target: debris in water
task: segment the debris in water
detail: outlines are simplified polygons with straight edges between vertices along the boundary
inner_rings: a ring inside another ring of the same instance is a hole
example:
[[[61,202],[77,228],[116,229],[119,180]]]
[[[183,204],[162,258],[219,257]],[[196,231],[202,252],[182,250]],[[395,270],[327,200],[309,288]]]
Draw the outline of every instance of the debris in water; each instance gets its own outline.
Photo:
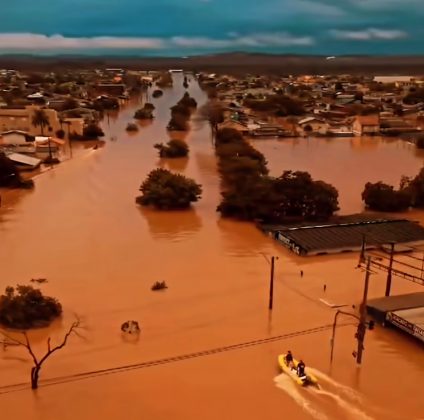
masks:
[[[40,284],[48,282],[47,281],[47,279],[45,278],[33,278],[29,281],[38,283]]]
[[[124,322],[121,326],[121,331],[128,334],[139,334],[140,332],[140,328],[138,323],[139,322],[132,320]]]
[[[154,291],[161,290],[169,288],[168,287],[165,281],[157,281],[152,285],[151,290]]]

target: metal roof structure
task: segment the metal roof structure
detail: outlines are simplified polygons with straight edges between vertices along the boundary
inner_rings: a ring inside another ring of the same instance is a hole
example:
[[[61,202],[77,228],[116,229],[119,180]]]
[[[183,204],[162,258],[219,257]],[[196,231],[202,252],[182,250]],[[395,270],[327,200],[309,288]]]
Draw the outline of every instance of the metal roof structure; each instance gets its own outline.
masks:
[[[8,158],[18,164],[29,166],[33,168],[35,168],[41,164],[41,159],[36,158],[28,156],[23,154],[16,153],[12,153],[7,155]]]
[[[405,310],[413,308],[422,307],[424,308],[424,292],[417,292],[419,293],[414,293],[384,297],[374,299],[367,301],[367,308],[370,310],[374,310],[382,312],[387,312]]]
[[[371,248],[391,243],[412,244],[424,243],[424,227],[415,222],[406,219],[378,218],[368,215],[354,215],[350,216],[339,217],[324,223],[304,223],[289,225],[265,225],[260,228],[273,235],[276,239],[295,252],[301,255],[312,255],[360,250],[365,239],[366,247]]]
[[[367,312],[378,321],[383,323],[383,325],[389,324],[424,342],[424,292],[413,293],[395,296],[384,297],[368,301],[367,306]]]

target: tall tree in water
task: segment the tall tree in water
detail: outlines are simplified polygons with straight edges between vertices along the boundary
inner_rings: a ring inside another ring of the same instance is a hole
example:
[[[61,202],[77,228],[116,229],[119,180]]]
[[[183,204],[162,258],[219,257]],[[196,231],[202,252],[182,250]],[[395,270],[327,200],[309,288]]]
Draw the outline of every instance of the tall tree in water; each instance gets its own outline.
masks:
[[[49,126],[50,123],[47,115],[43,109],[39,109],[34,112],[34,114],[32,118],[32,124],[36,127],[40,127],[41,131],[41,135],[44,136],[44,128]],[[51,149],[50,138],[48,141],[49,154],[49,158],[51,161],[52,157],[52,153]]]

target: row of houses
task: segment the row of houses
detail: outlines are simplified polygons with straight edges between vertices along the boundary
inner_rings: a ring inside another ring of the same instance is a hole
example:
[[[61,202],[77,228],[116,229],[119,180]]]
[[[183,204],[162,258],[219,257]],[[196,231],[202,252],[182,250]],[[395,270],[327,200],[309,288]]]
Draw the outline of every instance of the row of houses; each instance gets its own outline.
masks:
[[[412,92],[424,88],[424,78],[415,78],[407,76],[393,77],[361,77],[345,75],[333,76],[245,76],[241,78],[213,74],[204,76],[207,86],[215,86],[220,100],[229,107],[246,114],[253,114],[251,110],[245,108],[244,104],[249,104],[248,100],[262,101],[275,94],[284,95],[297,101],[304,111],[288,118],[289,122],[279,121],[286,133],[279,132],[277,127],[270,131],[277,135],[284,135],[288,132],[294,135],[311,135],[346,136],[383,134],[392,135],[415,132],[420,132],[424,126],[424,101],[414,100],[403,101]],[[232,123],[235,129],[238,125],[240,130],[254,135],[246,121],[236,118],[237,123]],[[262,112],[248,118],[253,121],[263,119],[266,113]],[[277,122],[273,110],[267,114],[271,123]]]
[[[30,105],[20,108],[0,108],[0,134],[6,132],[14,130],[25,132],[29,135],[36,135],[40,134],[40,127],[34,125],[34,116],[37,110],[41,110],[41,107],[36,105]],[[71,117],[60,118],[59,114],[56,110],[48,108],[42,108],[49,122],[45,133],[51,136],[55,135],[61,129],[71,133],[82,135],[84,126],[84,118],[69,118]]]

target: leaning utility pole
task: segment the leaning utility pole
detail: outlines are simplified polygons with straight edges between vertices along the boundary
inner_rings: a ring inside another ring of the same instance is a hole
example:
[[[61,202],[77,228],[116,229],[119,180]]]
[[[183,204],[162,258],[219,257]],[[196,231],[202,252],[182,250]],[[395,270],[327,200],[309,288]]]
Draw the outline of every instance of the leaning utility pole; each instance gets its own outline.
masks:
[[[392,279],[392,271],[394,255],[394,247],[395,245],[392,241],[391,246],[390,259],[389,264],[387,278],[386,284],[385,297],[390,296],[391,287]]]
[[[368,293],[370,273],[371,257],[367,256],[367,262],[365,276],[365,282],[364,286],[363,299],[360,308],[360,318],[358,327],[356,335],[358,345],[356,354],[356,358],[357,364],[361,364],[362,359],[362,355],[364,348],[363,344],[364,344],[365,335],[366,327],[366,306]]]
[[[273,295],[274,277],[274,268],[275,258],[273,255],[271,258],[271,264],[270,279],[269,298],[269,310],[272,310],[273,308]]]

